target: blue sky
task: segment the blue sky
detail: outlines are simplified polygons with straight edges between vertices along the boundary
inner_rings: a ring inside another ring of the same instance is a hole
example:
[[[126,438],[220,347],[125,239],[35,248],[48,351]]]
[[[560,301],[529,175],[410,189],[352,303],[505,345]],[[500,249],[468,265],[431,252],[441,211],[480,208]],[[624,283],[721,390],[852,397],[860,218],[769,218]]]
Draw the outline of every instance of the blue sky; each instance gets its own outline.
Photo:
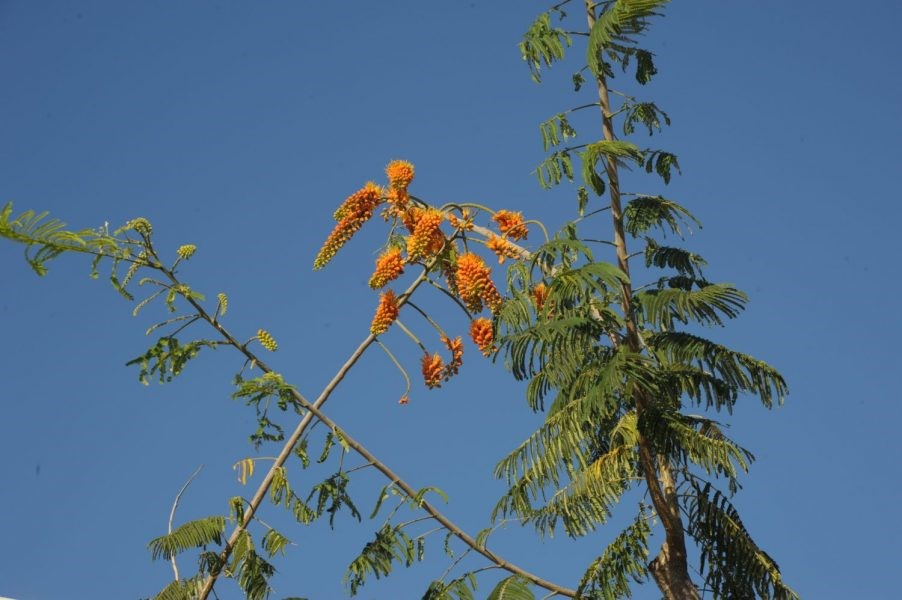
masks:
[[[398,157],[417,164],[413,193],[432,202],[471,201],[520,211],[556,227],[576,209],[571,188],[541,191],[530,172],[543,157],[537,123],[570,106],[590,101],[569,91],[569,67],[549,73],[540,87],[532,83],[515,45],[543,4],[539,2],[44,2],[0,1],[0,200],[50,213],[81,229],[143,216],[153,222],[158,246],[169,251],[190,242],[200,249],[181,274],[196,290],[231,298],[226,324],[245,339],[264,326],[280,341],[271,364],[311,398],[365,336],[377,297],[365,286],[385,231],[374,223],[322,273],[310,269],[336,204]],[[657,102],[673,119],[673,127],[649,142],[677,153],[684,172],[665,192],[693,210],[705,224],[685,244],[709,259],[709,278],[734,282],[752,296],[749,311],[716,338],[777,365],[791,385],[787,406],[768,412],[749,399],[734,414],[732,434],[759,457],[737,502],[755,539],[779,562],[788,582],[806,598],[893,597],[902,491],[895,440],[901,413],[898,388],[899,274],[895,253],[899,217],[896,146],[902,132],[900,5],[888,0],[870,2],[866,11],[841,2],[737,3],[675,1],[647,39],[658,55],[659,77],[639,91],[623,76],[614,82]],[[0,594],[24,600],[69,597],[137,598],[158,591],[171,576],[167,563],[151,563],[146,542],[164,532],[173,496],[196,467],[205,465],[181,503],[177,521],[225,512],[227,497],[252,493],[238,484],[230,465],[254,451],[245,438],[254,428],[249,410],[228,398],[239,358],[223,350],[198,358],[172,385],[143,387],[126,363],[152,343],[143,333],[162,309],[139,316],[103,281],[90,281],[88,260],[63,257],[39,280],[21,258],[21,248],[0,243],[0,337],[3,341],[0,449],[5,460],[0,529]],[[327,412],[415,486],[438,485],[451,496],[445,512],[474,533],[483,527],[504,486],[491,478],[492,465],[536,426],[518,383],[469,347],[461,375],[434,392],[416,384],[408,407],[396,404],[404,383],[385,356],[372,349],[327,405]],[[275,597],[344,598],[343,569],[381,523],[338,518],[334,532],[323,523],[301,530],[268,505],[260,517],[282,528],[296,544],[277,565]],[[562,537],[541,541],[514,525],[497,533],[490,546],[550,579],[571,585],[614,531],[574,542]],[[431,542],[426,563],[365,587],[360,598],[413,598],[447,567],[439,536]],[[363,470],[352,490],[367,515],[382,481]],[[428,293],[423,300],[451,331],[464,332],[465,320]],[[397,330],[384,339],[416,371],[417,352]],[[329,468],[293,476],[301,490],[329,474]],[[629,178],[641,191],[662,191],[655,180]],[[236,589],[224,581],[219,598],[237,598]],[[401,318],[428,333],[412,313]],[[658,597],[648,585],[635,597]]]

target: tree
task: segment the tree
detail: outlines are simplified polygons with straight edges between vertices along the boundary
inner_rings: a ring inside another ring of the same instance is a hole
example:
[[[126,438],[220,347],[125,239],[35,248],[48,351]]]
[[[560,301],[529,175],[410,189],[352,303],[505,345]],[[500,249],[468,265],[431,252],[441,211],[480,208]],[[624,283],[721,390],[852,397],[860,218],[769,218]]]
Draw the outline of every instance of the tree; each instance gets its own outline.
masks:
[[[572,78],[577,89],[586,85],[585,71],[594,82],[598,100],[550,118],[540,126],[546,150],[554,150],[536,171],[543,187],[574,179],[573,154],[580,160],[582,185],[577,188],[578,216],[533,252],[521,246],[531,224],[518,213],[471,204],[432,205],[409,194],[414,165],[400,160],[388,164],[386,187],[370,183],[348,197],[334,213],[336,224],[312,265],[323,269],[343,245],[380,210],[391,230],[369,285],[380,290],[414,270],[419,271],[401,294],[388,289],[380,294],[370,332],[315,400],[310,401],[264,362],[255,347],[277,351],[277,340],[264,328],[243,343],[223,322],[229,303],[225,293],[210,302],[183,280],[179,268],[197,252],[193,244],[180,246],[171,260],[154,244],[151,223],[138,217],[112,233],[107,228],[67,231],[62,223],[28,210],[14,219],[9,203],[0,214],[0,235],[26,245],[28,263],[42,276],[47,262],[65,252],[92,255],[94,277],[103,261],[111,262],[110,282],[129,301],[135,287],[154,290],[135,305],[135,312],[160,299],[175,316],[149,327],[158,340],[134,361],[142,382],[172,380],[201,350],[229,346],[243,357],[233,396],[254,408],[258,427],[250,436],[256,448],[273,445],[279,449],[276,458],[250,457],[236,462],[243,484],[261,461],[272,464],[251,498],[230,498],[228,512],[185,523],[150,542],[152,556],[173,561],[174,579],[158,598],[207,597],[220,577],[234,578],[249,598],[266,597],[274,554],[284,553],[289,537],[256,518],[265,499],[285,508],[303,525],[343,510],[360,519],[360,513],[347,488],[351,475],[343,456],[354,452],[389,481],[377,494],[375,517],[388,499],[396,504],[373,540],[348,567],[348,584],[353,595],[369,576],[388,576],[395,561],[410,565],[421,558],[428,534],[414,529],[419,520],[397,521],[398,510],[423,511],[450,538],[511,574],[495,586],[490,598],[531,598],[533,585],[567,597],[608,598],[629,596],[629,577],[642,581],[650,575],[667,598],[698,598],[699,588],[689,575],[691,541],[699,553],[698,569],[715,597],[795,597],[782,581],[777,564],[752,541],[728,497],[738,489],[737,475],[753,460],[751,454],[726,437],[717,420],[685,412],[692,405],[729,411],[744,391],[758,396],[766,406],[781,402],[787,387],[778,373],[766,364],[677,327],[681,324],[719,325],[738,314],[747,299],[735,286],[706,281],[701,256],[654,240],[655,230],[677,234],[696,221],[686,209],[663,196],[621,193],[620,170],[632,164],[667,181],[678,165],[675,155],[617,139],[613,122],[618,115],[626,136],[642,125],[651,133],[670,121],[656,105],[624,95],[621,106],[612,105],[607,81],[634,63],[637,82],[646,84],[655,73],[653,55],[635,42],[664,1],[586,2],[588,65]],[[322,411],[332,392],[370,346],[382,345],[410,383],[405,368],[378,339],[391,326],[401,327],[423,351],[420,367],[427,387],[437,387],[458,373],[464,345],[410,299],[427,282],[447,295],[468,316],[473,343],[487,356],[503,353],[516,378],[529,381],[527,399],[532,410],[544,410],[545,399],[553,397],[544,425],[500,463],[495,472],[511,486],[494,511],[494,518],[518,517],[548,534],[560,523],[569,536],[583,536],[603,525],[624,493],[642,481],[649,502],[641,501],[634,521],[590,566],[576,590],[550,582],[504,559],[485,547],[491,528],[471,537],[426,500],[427,494],[443,495],[437,488],[415,489]],[[542,67],[562,60],[573,35],[552,24],[556,15],[564,19],[563,2],[538,17],[520,47],[537,81]],[[324,425],[320,463],[338,455],[336,472],[303,494],[291,484],[288,470],[309,467],[312,425]],[[616,263],[597,261],[590,247],[598,234],[580,235],[584,220],[610,210]],[[426,598],[470,598],[477,585],[474,571],[450,576],[450,570],[427,589]],[[601,140],[559,147],[577,136],[569,114],[598,107],[602,117]],[[397,319],[406,305],[435,328],[447,361]],[[511,262],[506,297],[497,288],[479,245]],[[634,287],[631,260],[643,255],[646,267],[670,271],[649,286]],[[198,571],[186,580],[179,576],[175,556],[197,550]],[[649,537],[659,519],[666,541],[649,564]],[[212,336],[180,341],[189,327],[206,323]],[[644,252],[630,255],[626,235],[644,242]],[[610,205],[594,209],[589,203],[608,194]],[[716,478],[726,479],[727,494],[715,488]],[[291,433],[285,431],[290,415],[297,415]]]
[[[640,501],[635,519],[588,569],[577,593],[614,598],[629,594],[628,574],[641,580],[650,574],[667,599],[699,598],[699,590],[689,573],[690,539],[699,551],[698,570],[713,597],[797,597],[784,583],[777,563],[755,544],[728,498],[739,488],[737,477],[753,460],[752,454],[727,437],[719,421],[687,411],[701,407],[729,413],[743,392],[757,396],[767,408],[782,402],[787,386],[779,373],[767,364],[696,334],[697,326],[720,326],[740,313],[748,297],[731,284],[710,282],[703,276],[704,259],[686,250],[661,244],[652,233],[683,235],[681,228],[699,223],[686,208],[658,194],[623,194],[619,174],[631,166],[659,176],[666,185],[679,166],[675,155],[660,149],[642,149],[614,133],[617,118],[626,137],[640,127],[652,134],[670,122],[667,114],[654,104],[617,92],[622,101],[615,107],[608,83],[619,69],[633,68],[636,81],[644,86],[656,72],[652,53],[639,46],[639,39],[666,0],[586,2],[587,64],[572,77],[577,90],[586,83],[586,71],[598,99],[550,118],[540,126],[546,151],[554,149],[536,171],[544,188],[575,178],[571,155],[578,154],[582,184],[577,192],[580,217],[512,274],[513,294],[499,315],[500,339],[516,378],[530,380],[528,400],[534,411],[543,408],[546,397],[554,397],[545,424],[499,464],[495,473],[506,478],[511,488],[495,509],[497,515],[517,515],[534,523],[539,532],[551,532],[559,522],[571,536],[585,535],[604,523],[624,493],[642,480],[648,502]],[[541,68],[563,59],[572,36],[551,22],[555,13],[564,19],[563,2],[538,17],[520,47],[538,82]],[[607,194],[611,204],[593,212],[610,210],[616,265],[598,262],[578,230],[590,198]],[[578,135],[567,119],[574,112],[597,107],[601,114],[601,139],[559,147]],[[635,287],[631,260],[644,257],[644,267],[665,271],[654,283]],[[660,520],[666,539],[652,561],[647,563],[651,516]],[[643,250],[631,255],[627,238],[641,241]],[[711,479],[726,479],[726,494]]]

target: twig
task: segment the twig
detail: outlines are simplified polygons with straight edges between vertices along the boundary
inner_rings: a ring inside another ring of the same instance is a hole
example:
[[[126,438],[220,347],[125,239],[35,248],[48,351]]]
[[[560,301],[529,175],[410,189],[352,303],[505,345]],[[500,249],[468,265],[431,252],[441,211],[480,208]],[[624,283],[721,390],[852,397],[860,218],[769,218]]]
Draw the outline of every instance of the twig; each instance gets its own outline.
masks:
[[[174,517],[181,497],[191,483],[204,467],[200,465],[185,482],[175,497],[169,517],[168,524],[168,534],[172,533]],[[180,579],[179,573],[176,561],[176,557],[174,553],[171,558],[171,562],[174,574],[175,581],[179,581]]]

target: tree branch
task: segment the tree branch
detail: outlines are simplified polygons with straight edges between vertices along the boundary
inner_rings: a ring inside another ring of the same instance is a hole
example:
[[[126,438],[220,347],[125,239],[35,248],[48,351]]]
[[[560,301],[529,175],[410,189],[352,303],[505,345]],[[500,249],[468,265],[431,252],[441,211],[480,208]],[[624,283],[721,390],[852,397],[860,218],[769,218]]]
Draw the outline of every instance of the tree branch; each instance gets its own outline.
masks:
[[[185,482],[175,497],[168,520],[168,534],[172,533],[174,517],[181,497],[191,483],[204,467],[200,465]],[[175,581],[179,581],[180,577],[176,561],[176,557],[173,553],[171,560]]]

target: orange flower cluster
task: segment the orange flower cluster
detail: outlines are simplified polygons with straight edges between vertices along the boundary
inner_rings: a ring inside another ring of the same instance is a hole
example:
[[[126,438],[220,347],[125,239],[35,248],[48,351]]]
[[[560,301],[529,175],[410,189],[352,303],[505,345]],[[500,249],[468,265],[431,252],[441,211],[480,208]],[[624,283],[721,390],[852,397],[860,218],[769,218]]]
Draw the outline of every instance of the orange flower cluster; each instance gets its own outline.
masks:
[[[490,356],[495,351],[492,322],[484,318],[479,318],[471,322],[469,334],[472,340],[477,345],[484,356]]]
[[[440,228],[443,218],[442,212],[435,209],[428,209],[420,213],[411,235],[407,240],[407,252],[410,259],[422,256],[427,257],[435,254],[441,250],[445,242],[445,238]]]
[[[400,215],[401,220],[406,229],[412,234],[414,233],[418,222],[425,212],[425,210],[414,206],[407,209]]]
[[[548,292],[546,287],[544,283],[539,283],[532,289],[531,294],[535,303],[537,311],[541,311],[544,306],[547,299]]]
[[[334,213],[333,217],[336,221],[340,221],[347,215],[358,211],[370,205],[374,206],[378,204],[384,191],[376,184],[372,182],[367,182],[364,187],[345,199],[345,200]]]
[[[447,365],[445,375],[445,380],[447,380],[451,377],[458,374],[459,369],[462,364],[463,347],[461,338],[459,336],[452,340],[446,336],[442,336],[442,341],[451,353],[451,362]]]
[[[506,258],[518,258],[520,255],[519,251],[505,238],[490,234],[488,241],[486,242],[486,246],[498,256],[500,264],[503,264]]]
[[[501,307],[502,299],[491,278],[491,269],[486,266],[482,258],[475,254],[467,253],[458,257],[455,277],[458,294],[468,309],[474,312],[480,312],[484,304],[494,313]]]
[[[403,215],[408,208],[409,199],[409,195],[406,190],[399,190],[392,188],[387,192],[386,199],[388,204],[388,208],[382,215],[387,219],[393,217],[398,217]]]
[[[435,388],[440,387],[445,374],[445,366],[439,354],[435,353],[431,357],[427,352],[421,360],[421,369],[425,384],[429,388]]]
[[[332,260],[338,251],[362,226],[365,222],[371,218],[376,207],[381,199],[381,188],[369,182],[365,187],[348,198],[336,212],[334,216],[340,220],[328,237],[314,261],[314,270],[321,269]]]
[[[451,213],[447,213],[446,217],[453,228],[461,230],[472,230],[473,226],[472,217],[467,210],[463,210],[461,216],[459,217]]]
[[[386,174],[389,180],[390,186],[394,189],[406,189],[412,181],[414,177],[414,166],[409,162],[401,160],[396,160],[389,163],[386,168]]]
[[[392,290],[388,290],[380,295],[380,301],[375,315],[371,324],[370,332],[374,335],[379,335],[385,332],[397,318],[399,313],[399,309],[395,295]]]
[[[375,270],[369,281],[369,286],[374,289],[380,289],[388,283],[403,274],[405,261],[401,255],[401,249],[394,247],[389,249],[377,259]]]
[[[513,212],[505,210],[499,210],[491,219],[497,222],[502,233],[514,240],[526,239],[528,231],[521,212]]]

